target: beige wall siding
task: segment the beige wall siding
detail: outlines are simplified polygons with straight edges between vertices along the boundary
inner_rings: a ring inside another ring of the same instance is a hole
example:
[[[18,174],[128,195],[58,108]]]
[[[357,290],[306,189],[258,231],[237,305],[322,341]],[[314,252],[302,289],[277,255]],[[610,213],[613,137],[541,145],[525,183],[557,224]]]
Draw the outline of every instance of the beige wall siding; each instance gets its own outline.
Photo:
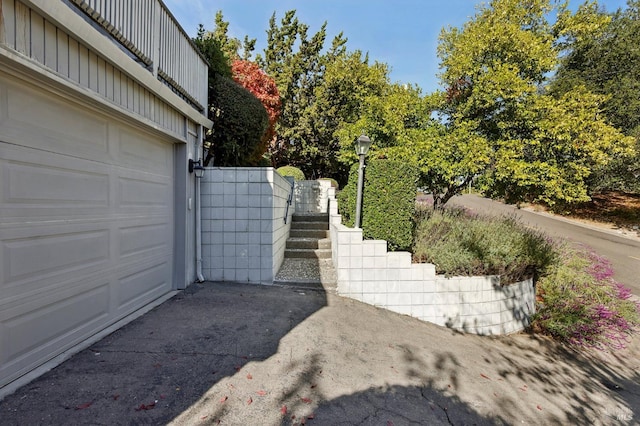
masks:
[[[182,140],[186,140],[185,119],[183,115],[86,46],[49,22],[35,11],[16,0],[2,0],[2,11],[4,20],[6,45],[32,59],[83,87],[89,89],[121,107],[133,113],[152,121]]]
[[[153,70],[154,75],[159,75],[177,91],[200,109],[207,105],[207,65],[193,45],[189,37],[159,0],[111,0],[107,2],[99,0],[71,0],[135,55],[142,62]]]

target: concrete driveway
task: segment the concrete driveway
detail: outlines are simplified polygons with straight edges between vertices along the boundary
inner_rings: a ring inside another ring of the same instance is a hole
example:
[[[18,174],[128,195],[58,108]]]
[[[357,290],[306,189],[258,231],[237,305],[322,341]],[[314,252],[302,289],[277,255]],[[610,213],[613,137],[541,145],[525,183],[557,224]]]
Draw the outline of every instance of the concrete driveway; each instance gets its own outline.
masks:
[[[278,425],[283,424],[334,425],[339,424],[391,425],[554,424],[640,424],[640,346],[637,335],[627,349],[610,352],[570,350],[544,338],[522,334],[505,337],[484,337],[462,334],[330,294],[294,288],[223,283],[193,284],[189,289],[82,352],[0,402],[1,425],[74,424]]]

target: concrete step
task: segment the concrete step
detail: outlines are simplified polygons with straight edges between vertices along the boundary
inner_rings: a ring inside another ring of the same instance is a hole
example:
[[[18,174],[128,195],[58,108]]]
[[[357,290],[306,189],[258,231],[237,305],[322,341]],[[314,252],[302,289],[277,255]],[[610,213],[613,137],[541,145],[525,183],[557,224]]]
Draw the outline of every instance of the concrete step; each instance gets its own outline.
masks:
[[[289,238],[286,243],[286,248],[291,249],[331,249],[331,240],[327,238],[318,239],[316,238]]]
[[[332,253],[331,249],[291,249],[287,248],[285,251],[285,258],[299,258],[322,259],[329,259],[332,257]]]
[[[319,239],[330,238],[330,232],[327,230],[303,229],[291,229],[289,236],[291,238],[314,238]]]
[[[283,263],[274,280],[274,284],[284,286],[299,288],[304,288],[336,293],[337,289],[337,275],[333,266],[331,259],[313,259],[285,258]]]
[[[307,229],[328,230],[329,228],[329,222],[309,221],[293,221],[291,224],[291,229]]]
[[[329,217],[328,213],[294,213],[292,216],[294,222],[329,222]]]

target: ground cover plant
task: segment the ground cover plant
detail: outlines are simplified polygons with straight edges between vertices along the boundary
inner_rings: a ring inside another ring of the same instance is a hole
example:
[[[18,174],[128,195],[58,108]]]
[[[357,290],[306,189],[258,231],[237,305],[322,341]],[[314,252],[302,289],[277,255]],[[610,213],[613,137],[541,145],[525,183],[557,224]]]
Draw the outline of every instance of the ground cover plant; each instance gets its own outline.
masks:
[[[416,230],[413,249],[414,262],[435,264],[437,273],[448,275],[499,275],[503,284],[511,283],[532,277],[537,278],[554,260],[555,254],[551,241],[539,232],[528,229],[521,225],[512,217],[493,218],[469,215],[460,209],[433,209],[428,206],[417,207]]]
[[[435,265],[437,273],[447,275],[500,275],[502,285],[533,277],[536,285],[536,313],[532,319],[531,331],[547,335],[570,345],[601,348],[617,348],[624,347],[629,335],[640,327],[640,305],[631,299],[631,291],[613,279],[613,271],[609,262],[588,248],[575,246],[563,241],[553,241],[543,234],[526,228],[511,217],[496,218],[472,215],[461,209],[435,209],[420,203],[416,211],[416,232],[413,249],[413,262],[427,262]]]
[[[556,247],[559,255],[557,260],[537,283],[537,312],[533,319],[532,327],[534,331],[544,333],[562,341],[581,346],[619,348],[624,346],[630,333],[640,325],[640,305],[632,300],[630,290],[614,280],[611,265],[607,260],[585,247],[576,247],[563,242]]]

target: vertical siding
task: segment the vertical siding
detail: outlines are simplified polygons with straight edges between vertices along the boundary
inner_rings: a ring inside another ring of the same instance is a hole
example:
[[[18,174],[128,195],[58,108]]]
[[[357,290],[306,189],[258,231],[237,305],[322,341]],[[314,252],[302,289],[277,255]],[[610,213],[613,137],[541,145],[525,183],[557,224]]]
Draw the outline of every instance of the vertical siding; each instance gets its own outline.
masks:
[[[9,46],[15,49],[15,44],[16,40],[15,35],[15,4],[14,0],[8,0],[4,1],[0,0],[2,3],[3,8],[4,28],[4,42]],[[3,35],[0,35],[0,42],[2,42]]]
[[[157,71],[159,76],[199,108],[205,108],[207,104],[207,64],[201,57],[188,36],[161,2],[157,0],[112,0],[108,1],[94,0],[72,0],[76,5],[113,35],[121,43],[141,60],[146,65]]]
[[[4,28],[5,44],[53,71],[85,88],[89,89],[127,110],[154,122],[162,128],[186,140],[185,119],[183,115],[115,67],[104,58],[98,55],[82,43],[48,21],[41,15],[16,0],[1,0],[4,20]],[[90,1],[92,7],[101,7],[117,22],[132,16],[120,1]],[[141,14],[150,14],[153,10],[155,2],[150,0],[132,2]],[[131,32],[136,37],[142,37],[146,31]],[[128,28],[133,31],[135,24],[130,23]]]

